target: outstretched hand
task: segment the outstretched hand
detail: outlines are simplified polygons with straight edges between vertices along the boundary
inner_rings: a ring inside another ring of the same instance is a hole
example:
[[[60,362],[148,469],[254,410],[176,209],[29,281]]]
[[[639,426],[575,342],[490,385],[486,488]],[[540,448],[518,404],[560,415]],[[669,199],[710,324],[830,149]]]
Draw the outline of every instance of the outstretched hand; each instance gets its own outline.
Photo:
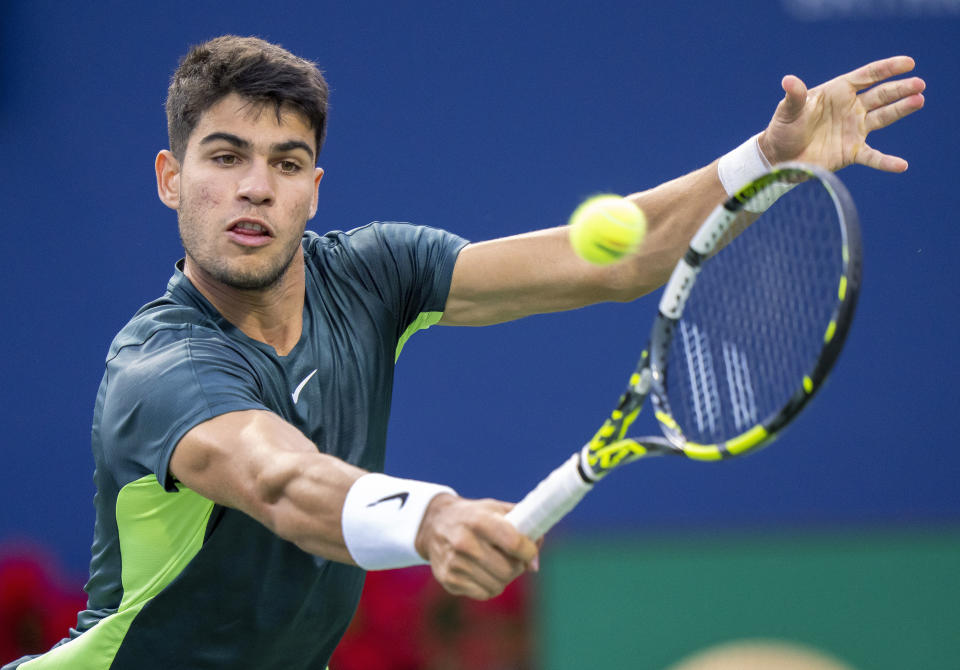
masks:
[[[867,145],[866,138],[870,132],[887,126],[924,107],[925,82],[918,77],[886,81],[891,78],[911,71],[915,65],[912,57],[896,56],[871,63],[808,90],[804,82],[794,75],[787,75],[782,81],[785,96],[778,106],[767,128],[759,137],[760,148],[772,164],[788,161],[799,161],[816,164],[833,171],[854,163],[890,172],[902,172],[907,169],[907,162],[902,158],[885,154]]]

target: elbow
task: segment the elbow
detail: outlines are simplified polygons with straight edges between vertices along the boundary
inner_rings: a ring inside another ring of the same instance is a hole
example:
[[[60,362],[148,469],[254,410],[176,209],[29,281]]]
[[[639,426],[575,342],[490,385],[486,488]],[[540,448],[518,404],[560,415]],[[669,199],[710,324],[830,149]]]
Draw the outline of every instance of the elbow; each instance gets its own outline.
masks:
[[[315,534],[315,529],[311,527],[309,518],[302,514],[291,499],[292,493],[291,489],[295,484],[295,474],[287,470],[272,469],[257,476],[253,487],[252,516],[274,534],[304,549],[309,546],[311,537]]]
[[[303,454],[281,454],[255,474],[252,480],[253,507],[256,511],[255,518],[274,534],[294,544],[307,553],[343,562],[351,562],[349,555],[343,547],[340,525],[340,512],[342,500],[337,503],[336,495],[326,484],[322,467],[303,458]]]
[[[295,525],[290,523],[289,515],[283,512],[287,500],[299,474],[300,469],[295,460],[284,455],[280,455],[250,474],[248,496],[249,513],[274,533],[292,541],[297,531]]]
[[[603,269],[607,271],[602,280],[611,300],[619,302],[630,302],[655,291],[662,287],[668,280],[674,267],[679,259],[680,255],[671,250],[663,250],[655,239],[648,239],[640,253]]]
[[[624,303],[630,302],[642,297],[654,291],[663,284],[668,276],[656,271],[639,258],[631,258],[606,268],[600,283],[599,289],[609,301]]]
[[[255,500],[259,505],[270,506],[274,505],[282,499],[288,488],[296,478],[299,469],[292,459],[279,456],[253,473],[252,482],[252,489]]]

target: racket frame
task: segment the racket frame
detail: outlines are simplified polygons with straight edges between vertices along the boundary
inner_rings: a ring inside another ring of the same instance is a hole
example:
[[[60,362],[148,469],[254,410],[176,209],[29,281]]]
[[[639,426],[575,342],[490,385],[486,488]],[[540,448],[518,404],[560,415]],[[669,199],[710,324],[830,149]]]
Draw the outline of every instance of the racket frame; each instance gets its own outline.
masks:
[[[862,255],[859,219],[851,196],[840,180],[830,172],[816,166],[799,163],[783,163],[739,190],[711,212],[692,238],[687,251],[675,267],[662,294],[647,348],[643,352],[617,405],[592,439],[531,491],[506,517],[532,539],[538,539],[578,503],[594,484],[616,467],[651,455],[678,454],[699,461],[716,461],[756,451],[774,440],[823,385],[845,342],[854,314],[862,275]],[[824,345],[814,365],[798,382],[798,387],[783,407],[737,435],[719,443],[701,444],[687,440],[671,413],[666,391],[667,357],[675,329],[701,268],[737,218],[762,213],[794,186],[816,178],[830,194],[840,222],[842,267],[837,290],[838,300],[824,334]],[[652,396],[655,414],[664,436],[628,437],[627,432],[639,414],[648,396]]]
[[[650,391],[655,415],[666,438],[685,455],[694,460],[715,461],[751,452],[769,444],[800,412],[822,386],[841,351],[853,319],[862,275],[862,252],[858,215],[849,192],[835,175],[819,167],[796,163],[786,163],[748,184],[714,210],[694,236],[686,254],[676,267],[662,295],[649,346],[652,387]],[[824,345],[812,367],[798,379],[796,390],[783,406],[735,436],[719,443],[701,444],[686,439],[670,411],[667,390],[667,356],[673,333],[700,269],[737,217],[757,211],[755,203],[761,201],[764,210],[792,187],[812,179],[817,180],[828,192],[836,209],[841,231],[841,268],[837,289],[838,299],[824,332]]]

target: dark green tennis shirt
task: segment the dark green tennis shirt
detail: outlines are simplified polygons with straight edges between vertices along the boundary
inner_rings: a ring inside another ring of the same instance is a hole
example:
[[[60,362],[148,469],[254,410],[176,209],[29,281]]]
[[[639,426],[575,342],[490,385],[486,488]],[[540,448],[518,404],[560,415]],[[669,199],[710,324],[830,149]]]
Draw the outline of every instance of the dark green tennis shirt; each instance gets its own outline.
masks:
[[[271,347],[248,337],[225,320],[179,271],[171,278],[164,296],[140,309],[112,342],[96,403],[92,435],[95,462],[96,520],[88,593],[88,609],[79,614],[77,630],[46,654],[7,666],[28,670],[51,668],[165,670],[176,668],[323,669],[345,630],[359,601],[364,575],[361,569],[310,555],[241,512],[218,505],[174,481],[167,467],[177,441],[195,425],[226,412],[252,409],[271,410],[302,431],[321,451],[371,471],[382,471],[395,359],[409,335],[441,318],[457,253],[467,242],[440,230],[403,224],[375,223],[348,233],[305,234],[306,292],[301,340],[287,356],[278,356]]]

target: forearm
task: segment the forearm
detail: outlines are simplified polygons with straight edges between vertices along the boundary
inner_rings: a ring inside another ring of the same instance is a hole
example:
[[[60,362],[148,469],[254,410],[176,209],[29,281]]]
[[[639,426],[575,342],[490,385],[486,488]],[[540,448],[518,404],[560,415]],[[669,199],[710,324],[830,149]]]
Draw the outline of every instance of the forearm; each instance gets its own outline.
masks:
[[[647,234],[638,254],[624,262],[611,267],[611,271],[623,274],[614,282],[619,293],[612,299],[632,300],[656,289],[665,283],[677,262],[686,250],[690,240],[710,211],[727,196],[717,175],[717,160],[708,165],[652,189],[627,196],[645,212],[648,222]]]
[[[254,410],[226,413],[195,426],[179,441],[170,462],[171,473],[183,484],[214,502],[246,513],[281,538],[290,541],[308,553],[370,569],[382,569],[420,564],[431,558],[429,546],[437,547],[436,541],[417,548],[415,541],[430,503],[439,493],[454,493],[449,487],[368,472],[320,451],[299,430],[271,412]],[[429,525],[434,525],[445,516],[433,513]],[[437,533],[428,531],[424,537],[437,538]],[[456,497],[461,506],[472,504]]]
[[[249,512],[275,534],[295,544],[306,552],[336,561],[351,564],[356,563],[346,546],[342,526],[342,516],[344,501],[352,485],[366,472],[330,456],[316,453],[311,455],[299,454],[289,458],[282,457],[263,474]]]
[[[638,253],[624,262],[602,267],[588,264],[576,256],[571,247],[565,226],[470,245],[462,251],[455,267],[449,296],[441,323],[448,325],[484,325],[512,320],[533,314],[570,310],[599,302],[632,300],[654,290],[665,282],[699,225],[713,207],[723,199],[724,191],[717,176],[717,164],[713,163],[652,189],[628,196],[647,213],[648,234]]]
[[[461,253],[454,270],[451,286],[441,323],[447,325],[482,326],[514,320],[533,314],[547,313],[572,309],[608,299],[611,275],[608,269],[586,264],[575,255],[570,245],[566,227],[562,226],[468,245]]]
[[[524,570],[535,566],[537,547],[530,539],[519,533],[504,516],[513,505],[493,500],[469,500],[459,497],[450,487],[373,473],[364,473],[344,489],[343,481],[331,482],[325,468],[313,472],[298,470],[283,486],[275,507],[277,522],[272,528],[277,534],[294,542],[305,551],[373,570],[389,569],[429,563],[438,581],[451,593],[478,598],[493,597]],[[329,514],[331,505],[341,508],[340,519],[335,521]],[[333,495],[333,501],[317,494],[322,489]]]
[[[193,427],[179,442],[170,461],[170,472],[186,486],[219,504],[239,510],[254,518],[279,536],[296,544],[307,552],[342,562],[353,563],[344,541],[341,526],[341,515],[347,491],[365,471],[334,457],[322,453],[297,429],[272,413],[264,411],[244,411],[225,414]]]

